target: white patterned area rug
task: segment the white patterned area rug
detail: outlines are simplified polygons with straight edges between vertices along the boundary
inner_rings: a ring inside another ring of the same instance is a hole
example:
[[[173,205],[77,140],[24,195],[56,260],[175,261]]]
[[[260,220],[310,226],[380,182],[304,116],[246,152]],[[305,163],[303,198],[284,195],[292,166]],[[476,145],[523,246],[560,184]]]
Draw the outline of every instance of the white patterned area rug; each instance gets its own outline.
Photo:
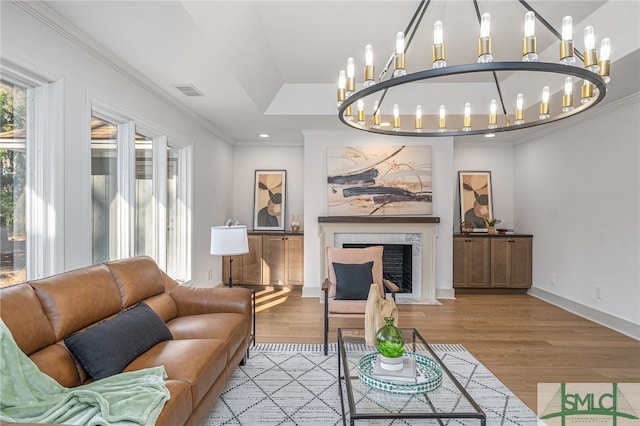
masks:
[[[250,357],[245,365],[235,370],[225,390],[205,422],[205,426],[232,425],[252,426],[257,425],[317,426],[342,425],[341,405],[337,387],[337,362],[336,343],[330,345],[329,355],[323,355],[321,344],[259,344],[251,348]],[[487,426],[503,425],[508,426],[534,426],[539,424],[536,415],[461,345],[437,345],[431,345],[434,350],[487,415]],[[479,420],[452,419],[443,421],[419,419],[396,420],[388,421],[357,420],[355,425],[480,425]],[[362,354],[370,353],[372,349],[362,345]]]

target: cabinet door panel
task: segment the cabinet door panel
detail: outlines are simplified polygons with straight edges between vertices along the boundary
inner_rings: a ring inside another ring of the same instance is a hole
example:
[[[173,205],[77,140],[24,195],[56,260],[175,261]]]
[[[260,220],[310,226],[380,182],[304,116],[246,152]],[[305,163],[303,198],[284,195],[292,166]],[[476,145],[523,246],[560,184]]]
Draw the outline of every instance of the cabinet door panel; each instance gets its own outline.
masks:
[[[531,239],[515,239],[510,245],[510,286],[514,288],[527,288],[531,287]]]
[[[468,263],[467,281],[469,287],[485,287],[489,285],[489,246],[490,242],[488,238],[469,238],[469,242],[467,243],[468,253],[467,257]]]
[[[286,281],[285,256],[285,240],[283,236],[271,236],[263,235],[263,280],[264,284],[273,285],[284,285]]]
[[[453,267],[453,282],[455,288],[480,288],[489,286],[489,239],[478,237],[455,237],[454,242]]]
[[[505,288],[510,286],[509,272],[509,257],[510,243],[508,239],[504,238],[494,238],[491,242],[491,287],[496,287]]]
[[[467,257],[466,237],[454,237],[453,242],[453,284],[454,288],[463,288],[467,287],[466,271],[467,271],[466,257]]]
[[[262,272],[262,236],[258,235],[248,235],[248,241],[249,253],[243,255],[243,284],[262,284],[263,275]]]
[[[304,280],[304,242],[302,236],[288,236],[286,240],[286,253],[287,257],[286,262],[287,284],[292,285],[302,285]]]

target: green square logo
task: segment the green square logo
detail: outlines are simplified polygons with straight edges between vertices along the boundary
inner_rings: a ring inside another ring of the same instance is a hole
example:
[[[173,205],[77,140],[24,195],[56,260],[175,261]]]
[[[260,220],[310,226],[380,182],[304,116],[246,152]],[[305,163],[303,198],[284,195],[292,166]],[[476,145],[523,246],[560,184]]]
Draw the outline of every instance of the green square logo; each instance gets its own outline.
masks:
[[[640,426],[640,384],[636,383],[539,383],[538,388],[538,416],[547,426],[591,425]]]

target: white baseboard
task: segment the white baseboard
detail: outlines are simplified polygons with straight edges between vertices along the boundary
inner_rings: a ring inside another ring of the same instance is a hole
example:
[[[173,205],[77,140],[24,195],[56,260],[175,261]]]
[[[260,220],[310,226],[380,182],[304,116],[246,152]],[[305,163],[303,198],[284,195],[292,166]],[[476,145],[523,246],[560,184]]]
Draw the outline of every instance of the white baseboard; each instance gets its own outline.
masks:
[[[302,289],[302,293],[301,297],[312,297],[321,298],[323,294],[322,289],[319,287],[311,287],[303,286]]]
[[[612,315],[552,293],[536,287],[532,287],[528,292],[528,294],[552,304],[584,318],[640,341],[640,325],[632,322]]]
[[[455,290],[453,289],[446,289],[436,288],[436,298],[439,299],[455,299]]]

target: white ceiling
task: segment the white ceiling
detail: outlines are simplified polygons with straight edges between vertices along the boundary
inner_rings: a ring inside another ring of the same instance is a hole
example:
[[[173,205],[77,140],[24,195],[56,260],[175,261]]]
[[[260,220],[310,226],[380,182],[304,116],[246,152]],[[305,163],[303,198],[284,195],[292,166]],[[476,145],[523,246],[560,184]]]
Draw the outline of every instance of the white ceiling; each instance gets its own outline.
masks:
[[[346,57],[356,58],[356,79],[361,78],[364,44],[372,43],[377,73],[393,51],[396,32],[404,30],[417,7],[418,1],[176,1],[55,1],[43,2],[53,13],[60,16],[138,72],[150,82],[217,130],[218,134],[231,143],[255,143],[260,132],[272,134],[271,143],[298,144],[303,140],[302,129],[346,130],[336,117],[335,96],[338,71],[346,67]],[[564,1],[530,0],[532,7],[559,31],[562,16],[573,15],[575,47],[583,51],[582,30],[585,25],[594,25],[597,41],[607,36],[612,38],[612,82],[605,103],[638,90],[640,1],[636,0],[576,0]],[[460,64],[476,61],[478,24],[472,0],[433,0],[407,54],[407,69],[411,72],[430,67],[433,21],[443,20],[448,64]],[[492,48],[496,60],[520,60],[524,8],[516,0],[478,1],[480,12],[492,13]],[[538,51],[542,60],[556,62],[558,54],[558,40],[538,22],[536,28]],[[187,97],[175,88],[175,84],[192,84],[203,93],[204,97]]]

